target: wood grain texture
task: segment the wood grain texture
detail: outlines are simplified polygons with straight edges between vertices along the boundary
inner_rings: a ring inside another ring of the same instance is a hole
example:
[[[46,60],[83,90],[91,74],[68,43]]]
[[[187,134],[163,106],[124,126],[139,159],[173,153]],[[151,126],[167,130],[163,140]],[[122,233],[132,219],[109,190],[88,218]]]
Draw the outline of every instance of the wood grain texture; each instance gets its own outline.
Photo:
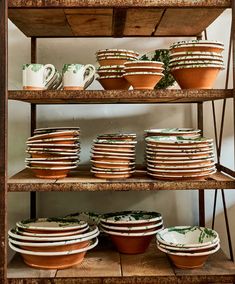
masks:
[[[8,191],[13,192],[47,191],[108,191],[110,190],[115,191],[142,190],[146,191],[157,190],[181,190],[196,189],[200,190],[209,189],[217,189],[222,188],[227,189],[231,189],[235,188],[235,180],[220,173],[217,173],[204,180],[184,181],[166,181],[154,180],[147,176],[145,171],[141,170],[137,170],[133,177],[126,179],[109,180],[96,178],[87,170],[81,169],[76,171],[72,171],[67,178],[59,180],[46,180],[35,178],[31,171],[29,169],[25,169],[8,180]]]
[[[225,10],[221,9],[206,9],[203,8],[199,9],[167,9],[155,33],[156,36],[162,36],[166,34],[170,36],[176,35],[179,36],[186,36],[197,35],[201,33],[207,27]]]
[[[9,91],[8,96],[9,99],[32,103],[43,104],[77,104],[82,103],[91,104],[98,103],[96,104],[129,103],[183,103],[185,102],[190,103],[195,102],[215,100],[227,98],[232,98],[233,94],[232,90],[173,90],[168,89],[164,90],[136,90],[132,91],[122,90],[115,90],[107,91],[103,90],[91,91],[87,90],[81,91],[54,91],[50,90],[44,91]]]
[[[187,0],[84,0],[46,0],[48,1],[40,0],[9,0],[7,5],[11,8],[16,8],[31,7],[35,8],[54,7],[64,7],[62,8],[71,7],[75,8],[84,7],[95,7],[99,8],[108,7],[152,7],[212,7],[222,7],[227,8],[231,7],[231,0],[199,0],[195,1]]]

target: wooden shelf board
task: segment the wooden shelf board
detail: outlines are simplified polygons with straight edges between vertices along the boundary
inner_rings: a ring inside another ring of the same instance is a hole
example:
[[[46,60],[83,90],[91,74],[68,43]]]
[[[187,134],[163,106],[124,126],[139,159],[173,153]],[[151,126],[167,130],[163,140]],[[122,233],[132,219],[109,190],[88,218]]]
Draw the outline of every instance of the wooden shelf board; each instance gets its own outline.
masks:
[[[128,103],[134,104],[135,103],[191,103],[231,98],[233,97],[233,93],[231,89],[227,90],[218,89],[214,90],[195,90],[191,89],[187,90],[175,90],[168,89],[164,90],[134,90],[130,91],[124,90],[111,90],[109,91],[101,90],[67,91],[54,91],[50,90],[42,91],[27,91],[17,90],[8,92],[8,99],[21,101],[30,103],[43,104],[99,104]]]
[[[129,37],[188,36],[197,36],[204,30],[227,8],[231,7],[231,2],[227,0],[207,0],[192,1],[188,0],[154,1],[136,1],[130,0],[126,1],[122,0],[110,1],[82,1],[76,0],[72,1],[60,0],[35,1],[15,0],[9,1],[9,18],[26,36],[33,37]],[[182,5],[185,9],[179,9]]]
[[[144,170],[137,170],[133,177],[126,179],[100,179],[93,176],[89,170],[81,169],[78,168],[78,170],[70,172],[69,176],[63,179],[55,180],[51,179],[47,180],[35,178],[33,174],[29,169],[25,169],[12,177],[8,181],[8,191],[13,192],[47,191],[106,191],[112,190],[115,191],[143,190],[147,191],[156,190],[170,190],[209,189],[235,189],[235,179],[218,172],[207,179],[200,180],[178,181],[163,181],[152,179],[148,176]]]
[[[106,239],[106,245],[102,244],[102,239],[97,249],[88,252],[82,264],[63,270],[38,270],[30,268],[24,264],[20,256],[16,255],[8,266],[8,284],[21,284],[19,283],[29,284],[44,283],[43,280],[46,279],[47,283],[59,284],[64,283],[74,284],[77,283],[106,284],[111,283],[115,284],[120,283],[124,284],[145,283],[159,284],[160,283],[179,283],[183,284],[196,283],[231,283],[235,281],[235,264],[227,259],[221,250],[210,258],[202,269],[184,270],[176,269],[170,262],[166,255],[157,250],[156,245],[152,243],[146,253],[138,255],[123,255],[118,253]]]

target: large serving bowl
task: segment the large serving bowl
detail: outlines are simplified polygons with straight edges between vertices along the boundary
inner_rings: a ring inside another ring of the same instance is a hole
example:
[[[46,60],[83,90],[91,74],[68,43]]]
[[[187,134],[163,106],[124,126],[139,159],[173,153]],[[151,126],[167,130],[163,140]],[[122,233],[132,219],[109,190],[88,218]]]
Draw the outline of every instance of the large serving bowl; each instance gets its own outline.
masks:
[[[125,79],[122,75],[120,76],[104,76],[100,77],[97,79],[105,90],[113,90],[117,89],[118,90],[123,89],[128,90],[130,86],[130,84],[129,82],[125,80]]]

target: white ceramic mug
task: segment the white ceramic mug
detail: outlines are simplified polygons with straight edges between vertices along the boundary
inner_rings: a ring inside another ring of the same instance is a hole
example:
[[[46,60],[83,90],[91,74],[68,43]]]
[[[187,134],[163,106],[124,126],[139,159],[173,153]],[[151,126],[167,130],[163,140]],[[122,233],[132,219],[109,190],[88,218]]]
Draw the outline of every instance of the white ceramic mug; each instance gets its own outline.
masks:
[[[56,74],[56,70],[54,66],[51,64],[45,64],[47,65],[39,64],[24,64],[23,67],[23,89],[28,90],[43,90],[48,88],[46,87]]]
[[[93,65],[89,64],[85,65],[79,64],[65,64],[63,68],[63,88],[66,90],[82,90],[87,88],[93,81],[95,77],[96,71],[95,67]]]

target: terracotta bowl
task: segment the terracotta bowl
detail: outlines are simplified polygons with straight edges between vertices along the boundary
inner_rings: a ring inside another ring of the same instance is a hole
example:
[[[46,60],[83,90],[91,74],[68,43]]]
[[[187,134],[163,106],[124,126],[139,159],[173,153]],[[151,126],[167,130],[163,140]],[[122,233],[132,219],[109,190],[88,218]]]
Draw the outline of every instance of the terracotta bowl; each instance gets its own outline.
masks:
[[[116,146],[110,147],[104,147],[100,144],[101,145],[95,145],[93,148],[93,150],[97,151],[96,150],[100,151],[98,150],[109,152],[122,152],[131,153],[135,153],[135,147],[132,148],[128,147],[114,147]]]
[[[66,138],[64,139],[70,138],[74,138],[79,137],[79,132],[75,131],[65,131],[63,132],[57,132],[45,134],[39,135],[39,134],[29,138],[28,141],[31,141],[43,139],[53,139],[57,138],[61,139]]]
[[[133,67],[125,67],[124,69],[125,73],[142,72],[160,73],[162,73],[164,70],[164,68],[158,67],[146,66],[138,67],[140,66],[135,66]]]
[[[105,71],[97,71],[97,74],[101,77],[117,76],[121,76],[125,73],[124,72],[123,70],[118,71],[114,70],[107,70],[109,71],[103,70]]]
[[[181,269],[193,269],[202,267],[206,261],[208,259],[209,255],[203,256],[196,256],[192,257],[188,256],[189,257],[185,256],[184,257],[175,255],[168,255],[171,260],[174,264],[175,266]]]
[[[139,61],[130,62],[126,62],[124,65],[124,68],[129,67],[155,67],[162,68],[164,64],[163,62],[157,61],[143,61],[139,60]]]
[[[163,228],[163,223],[162,221],[160,226],[156,225],[154,225],[155,227],[149,229],[145,229],[149,227],[146,226],[144,229],[143,226],[135,226],[134,229],[136,230],[131,230],[130,228],[132,227],[116,226],[109,226],[105,225],[104,229],[109,231],[110,232],[130,233],[148,233],[153,232],[157,230],[159,230]],[[101,224],[101,229],[103,225],[104,224]],[[138,228],[139,227],[142,229],[138,230]],[[117,229],[114,228],[116,227]]]
[[[100,66],[115,65],[124,65],[125,62],[130,61],[134,61],[136,60],[131,58],[125,57],[114,57],[110,58],[112,57],[106,58],[105,57],[101,59],[98,59],[98,64],[99,62]]]
[[[68,167],[67,169],[59,169],[61,170],[52,169],[44,168],[46,169],[38,168],[30,167],[30,168],[34,173],[36,177],[44,179],[61,179],[66,177],[71,169]],[[76,167],[71,167],[71,168],[75,168]]]
[[[222,68],[220,67],[208,67],[204,66],[206,67],[186,68],[175,68],[171,69],[171,72],[179,85],[183,89],[211,89],[218,75]]]
[[[71,138],[74,140],[63,140],[57,141],[53,140],[51,141],[47,141],[43,140],[36,142],[37,140],[32,141],[28,141],[27,143],[35,145],[32,147],[36,147],[38,143],[39,144],[54,144],[58,145],[62,144],[77,145],[78,141],[77,139]]]
[[[135,159],[133,158],[124,158],[120,156],[120,157],[115,156],[111,157],[98,157],[94,156],[91,158],[95,161],[106,162],[117,163],[128,162],[126,161],[130,162],[134,162]]]
[[[33,153],[31,154],[32,158],[37,158],[35,159],[40,158],[46,158],[44,159],[51,158],[63,157],[63,155],[57,154],[56,156],[56,153],[51,154],[49,153]]]
[[[188,51],[197,52],[212,52],[220,54],[224,49],[223,47],[214,45],[196,45],[192,46],[188,45],[189,46],[175,47],[171,49],[170,50],[171,53],[182,52],[190,52]]]
[[[92,161],[92,165],[95,167],[106,169],[117,169],[121,167],[126,167],[128,170],[131,165],[131,167],[135,165],[135,163],[130,163],[124,164],[118,163],[120,164],[116,163],[118,164],[112,163],[108,163],[110,164],[100,162],[98,163],[94,161]]]
[[[75,160],[75,162],[59,162],[55,163],[57,162],[51,163],[53,162],[47,163],[47,161],[43,162],[39,162],[35,161],[37,162],[29,162],[28,165],[30,165],[32,167],[42,167],[42,168],[44,167],[52,169],[55,168],[62,167],[75,166],[78,164]]]
[[[134,89],[140,89],[138,90],[145,89],[150,89],[150,90],[154,89],[155,85],[159,82],[164,75],[160,73],[144,73],[138,72],[140,73],[135,72],[137,73],[126,73],[124,74],[124,78],[132,85]]]
[[[114,89],[121,90],[128,90],[130,86],[130,84],[129,82],[125,80],[126,79],[122,77],[118,77],[112,76],[114,77],[109,76],[107,77],[101,77],[98,79],[97,79],[105,90],[116,90]]]
[[[115,174],[102,172],[96,172],[92,171],[92,173],[96,176],[94,177],[105,179],[123,179],[131,177],[133,173],[132,172]]]
[[[48,238],[56,236],[70,236],[79,234],[84,233],[86,233],[89,229],[89,227],[86,227],[78,230],[69,230],[63,231],[61,234],[61,231],[49,231],[45,230],[44,229],[43,234],[41,230],[37,230],[23,229],[18,230],[19,235],[28,236],[44,237],[48,237]]]
[[[195,65],[195,67],[198,66],[200,67],[200,65],[205,65],[205,64],[210,66],[211,65],[217,65],[222,67],[220,68],[224,68],[223,62],[214,60],[180,60],[182,61],[178,61],[170,63],[169,66],[170,68],[183,67],[189,65]]]

